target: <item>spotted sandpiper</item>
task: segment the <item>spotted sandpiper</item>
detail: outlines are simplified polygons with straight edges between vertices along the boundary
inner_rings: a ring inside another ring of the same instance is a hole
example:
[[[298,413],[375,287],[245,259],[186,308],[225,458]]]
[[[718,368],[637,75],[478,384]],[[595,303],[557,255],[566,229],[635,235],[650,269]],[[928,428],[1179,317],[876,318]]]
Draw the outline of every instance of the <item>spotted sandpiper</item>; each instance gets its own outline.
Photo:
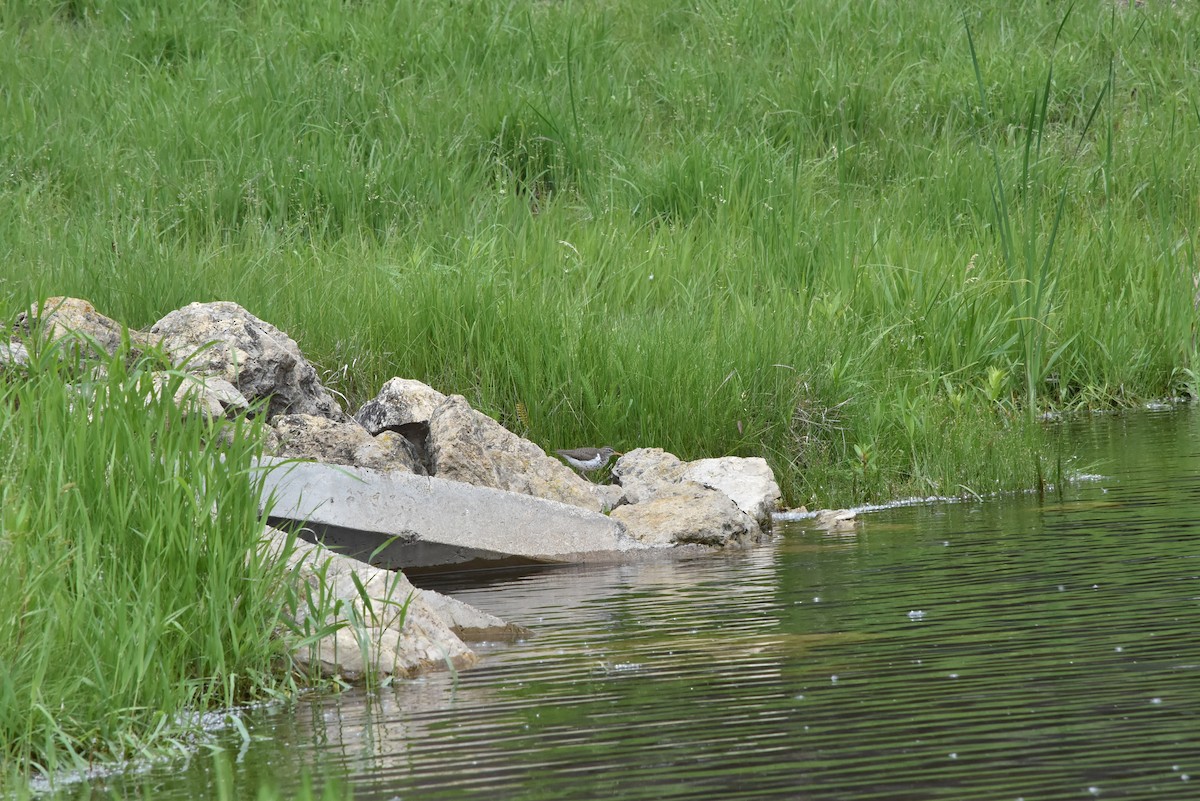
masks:
[[[562,457],[573,467],[582,473],[592,472],[603,467],[613,455],[624,455],[609,446],[598,448],[589,447],[566,450],[558,450],[557,453]]]

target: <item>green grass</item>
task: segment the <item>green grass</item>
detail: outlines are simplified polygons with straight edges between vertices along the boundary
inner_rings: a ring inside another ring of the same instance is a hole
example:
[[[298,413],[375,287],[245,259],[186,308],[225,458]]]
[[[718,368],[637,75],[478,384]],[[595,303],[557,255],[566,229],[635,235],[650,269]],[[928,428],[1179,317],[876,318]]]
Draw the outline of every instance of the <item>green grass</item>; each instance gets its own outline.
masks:
[[[767,456],[793,504],[844,505],[911,495],[974,493],[1028,487],[1053,474],[1063,458],[1035,416],[1046,409],[1098,408],[1197,393],[1200,145],[1200,12],[1196,3],[1014,4],[747,0],[365,2],[180,0],[8,0],[0,9],[0,311],[12,315],[44,295],[76,295],[135,328],[195,300],[233,299],[291,334],[353,410],[393,374],[420,379],[470,402],[548,449],[593,444],[664,447],[686,458],[727,454]],[[288,686],[284,621],[279,569],[252,557],[257,508],[245,475],[256,437],[228,439],[146,396],[149,363],[118,360],[98,379],[43,351],[28,374],[5,374],[0,389],[1,548],[9,581],[0,582],[0,739],[4,762],[27,772],[166,749],[187,736],[179,711],[220,708]]]
[[[0,786],[17,776],[191,748],[194,715],[294,689],[287,625],[288,575],[284,565],[259,553],[258,492],[250,462],[260,448],[255,426],[245,421],[210,423],[195,413],[183,417],[171,399],[180,377],[168,377],[165,390],[155,394],[150,361],[130,360],[127,352],[108,362],[102,375],[68,357],[71,347],[36,348],[29,369],[0,373],[0,551],[6,575],[0,590]]]
[[[727,454],[767,456],[793,504],[842,505],[909,495],[1029,487],[1054,448],[1031,418],[1043,409],[1101,407],[1196,392],[1197,272],[1200,23],[1195,4],[1106,5],[1014,4],[731,0],[612,2],[341,2],[15,2],[0,12],[0,296],[13,313],[42,293],[78,295],[135,328],[193,300],[233,299],[290,333],[355,408],[393,374],[420,379],[470,402],[548,448],[596,444],[664,447],[686,458]]]

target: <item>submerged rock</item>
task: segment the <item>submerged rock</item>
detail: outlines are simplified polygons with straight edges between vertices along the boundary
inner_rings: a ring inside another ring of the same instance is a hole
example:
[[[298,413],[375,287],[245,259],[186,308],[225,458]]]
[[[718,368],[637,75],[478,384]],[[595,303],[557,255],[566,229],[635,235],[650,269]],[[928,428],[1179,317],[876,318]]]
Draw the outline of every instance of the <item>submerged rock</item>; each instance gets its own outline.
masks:
[[[370,675],[380,678],[388,676],[411,677],[428,670],[469,667],[479,659],[452,628],[456,617],[437,610],[444,607],[433,592],[417,590],[402,573],[383,570],[336,554],[321,546],[296,541],[287,564],[312,591],[314,597],[335,599],[337,609],[324,620],[309,619],[310,608],[303,597],[292,612],[295,624],[302,630],[315,631],[334,625],[338,628],[295,654],[300,663],[317,667],[325,675],[341,677],[348,681],[359,681]],[[460,609],[461,617],[472,622],[458,624],[463,631],[507,629],[508,623],[475,609],[470,617]],[[287,534],[268,527],[263,547],[273,554],[281,553]]]
[[[813,514],[812,519],[814,526],[831,533],[847,533],[852,532],[858,527],[857,512],[847,509],[832,510],[828,509],[822,509]]]
[[[192,373],[223,378],[231,383],[251,402],[269,399],[268,415],[307,414],[344,422],[347,418],[337,402],[320,382],[316,371],[303,357],[296,342],[280,330],[232,302],[192,303],[168,314],[152,326],[151,333],[160,337],[161,345],[176,365]]]

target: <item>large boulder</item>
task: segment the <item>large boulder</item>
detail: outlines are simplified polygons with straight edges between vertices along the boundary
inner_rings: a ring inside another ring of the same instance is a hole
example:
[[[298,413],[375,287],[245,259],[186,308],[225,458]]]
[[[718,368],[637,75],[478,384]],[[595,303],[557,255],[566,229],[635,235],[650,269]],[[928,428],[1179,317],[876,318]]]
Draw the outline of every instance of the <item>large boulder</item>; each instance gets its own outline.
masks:
[[[772,514],[778,509],[782,495],[772,471],[764,458],[724,457],[703,459],[688,463],[681,478],[721,492],[727,496],[743,511],[762,525],[769,525]]]
[[[427,426],[436,408],[446,400],[446,395],[419,381],[394,377],[384,384],[376,397],[362,406],[354,416],[359,423],[373,435],[385,430],[401,431],[406,425],[423,424]]]
[[[674,455],[659,448],[642,448],[628,452],[614,465],[613,476],[624,494],[624,504],[615,508],[611,516],[626,526],[631,536],[649,545],[694,544],[721,546],[743,544],[760,539],[779,500],[780,492],[769,467],[763,459],[730,457],[683,462]]]
[[[430,420],[429,456],[432,474],[440,478],[515,492],[564,503],[597,512],[602,511],[603,505],[590,484],[557,459],[550,457],[537,445],[514,434],[489,417],[473,409],[462,396],[452,395],[436,408]]]
[[[268,415],[272,417],[279,414],[305,414],[343,421],[348,419],[336,401],[319,381],[316,370],[305,360],[295,341],[274,326],[258,318],[237,304],[230,302],[192,303],[184,308],[171,312],[152,326],[151,333],[161,337],[161,345],[176,365],[196,374],[223,378],[231,383],[251,402],[269,398]]]
[[[618,507],[611,514],[611,518],[624,525],[629,535],[644,544],[653,547],[662,547],[691,544],[718,547],[747,545],[760,540],[764,534],[757,522],[738,508],[736,504],[721,492],[690,483],[684,483],[657,497],[637,503]]]
[[[614,466],[612,473],[614,481],[621,487],[624,495],[624,503],[635,504],[652,499],[672,489],[681,481],[688,466],[676,456],[660,448],[638,448],[623,455]]]
[[[413,446],[415,456],[428,473],[431,468],[428,455],[429,423],[435,409],[447,398],[444,394],[417,380],[394,377],[384,384],[376,398],[363,405],[354,416],[355,420],[374,436],[386,432],[392,432],[407,439]]]
[[[120,323],[98,312],[90,302],[82,299],[61,296],[48,298],[39,306],[36,302],[28,311],[17,314],[16,329],[26,336],[39,324],[44,340],[54,342],[71,335],[82,336],[96,345],[103,354],[113,355],[122,344],[122,337],[127,328]],[[143,349],[157,341],[156,336],[129,330],[128,335],[133,346]]]
[[[300,414],[278,415],[270,423],[277,436],[272,443],[271,450],[280,457],[319,461],[339,465],[363,467],[384,471],[398,470],[402,472],[424,475],[426,471],[416,456],[414,447],[403,437],[391,431],[384,431],[374,437],[355,421],[339,422],[322,417]]]
[[[315,632],[336,625],[337,629],[296,653],[299,662],[317,667],[323,673],[356,682],[370,675],[380,678],[390,676],[411,677],[431,669],[464,668],[476,663],[477,656],[452,629],[453,623],[428,602],[429,592],[416,589],[402,573],[382,570],[329,551],[321,546],[296,541],[287,564],[310,589],[314,598],[335,598],[338,608],[324,620],[309,620],[310,608],[303,597],[291,612],[295,624],[302,630]],[[507,628],[503,620],[476,611],[471,624],[493,631]],[[280,554],[287,535],[269,528],[263,546],[271,554]],[[469,616],[458,609],[459,616],[465,619]]]

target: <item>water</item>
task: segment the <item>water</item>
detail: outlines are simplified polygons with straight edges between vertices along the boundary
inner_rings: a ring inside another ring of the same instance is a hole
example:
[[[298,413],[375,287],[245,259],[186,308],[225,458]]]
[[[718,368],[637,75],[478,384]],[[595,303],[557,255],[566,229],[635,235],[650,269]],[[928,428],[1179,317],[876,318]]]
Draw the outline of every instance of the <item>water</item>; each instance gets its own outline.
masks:
[[[359,799],[890,799],[965,799],[1196,798],[1200,791],[1200,417],[1195,411],[1102,418],[1071,424],[1063,437],[1093,478],[1046,495],[890,510],[867,514],[856,535],[834,537],[796,525],[782,530],[771,545],[740,554],[679,562],[553,570],[472,586],[442,584],[457,597],[532,628],[537,635],[523,643],[483,645],[483,665],[454,679],[443,674],[369,695],[356,692],[248,714],[249,745],[230,734],[232,797],[249,797],[264,780],[291,793],[303,772],[350,786]],[[208,798],[216,781],[213,759],[203,755],[97,783],[94,787],[163,799]]]

